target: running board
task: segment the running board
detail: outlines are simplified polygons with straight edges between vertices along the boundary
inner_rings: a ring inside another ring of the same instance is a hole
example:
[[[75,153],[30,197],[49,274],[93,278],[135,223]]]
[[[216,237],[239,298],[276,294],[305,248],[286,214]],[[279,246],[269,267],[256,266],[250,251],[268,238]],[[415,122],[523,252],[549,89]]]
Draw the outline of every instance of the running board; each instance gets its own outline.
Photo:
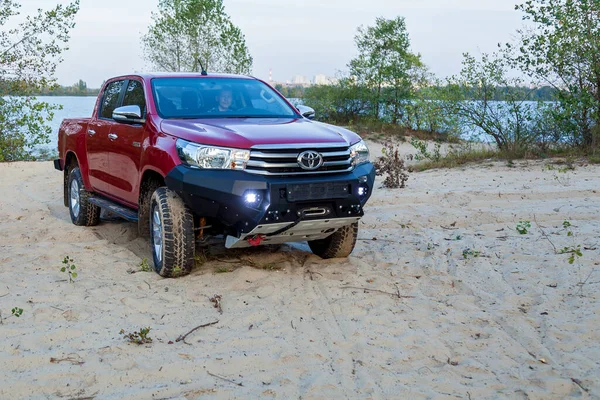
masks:
[[[134,210],[118,204],[110,200],[104,198],[98,197],[89,197],[88,200],[91,203],[109,212],[117,215],[121,217],[130,222],[138,222],[138,213]]]

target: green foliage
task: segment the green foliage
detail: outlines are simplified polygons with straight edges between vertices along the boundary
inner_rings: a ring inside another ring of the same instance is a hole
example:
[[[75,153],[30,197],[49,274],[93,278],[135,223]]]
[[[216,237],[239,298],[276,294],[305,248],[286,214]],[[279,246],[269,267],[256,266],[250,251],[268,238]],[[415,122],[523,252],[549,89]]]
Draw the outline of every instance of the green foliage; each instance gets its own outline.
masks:
[[[359,55],[349,63],[350,74],[358,86],[370,89],[370,115],[375,118],[380,118],[381,105],[385,103],[385,114],[390,117],[392,123],[398,123],[406,100],[413,97],[419,83],[425,81],[427,72],[419,54],[413,54],[410,50],[410,41],[404,17],[397,17],[393,19],[377,18],[374,27],[359,27],[355,40]]]
[[[420,161],[427,160],[437,162],[442,158],[441,151],[441,143],[435,143],[433,153],[430,153],[428,149],[428,142],[419,140],[415,137],[412,137],[410,142],[413,147],[418,151],[414,156],[414,160]]]
[[[138,266],[140,271],[145,272],[152,272],[152,269],[149,264],[147,258],[145,258],[140,262],[139,266]]]
[[[23,313],[23,309],[18,307],[13,307],[11,310],[11,315],[5,318],[3,318],[1,310],[0,313],[0,325],[2,325],[3,324],[5,319],[7,319],[11,317],[14,317],[19,318]]]
[[[534,79],[554,87],[557,91],[557,99],[561,106],[553,109],[551,114],[552,120],[566,132],[575,146],[597,147],[600,142],[597,131],[600,124],[600,2],[596,0],[528,0],[515,8],[525,14],[524,19],[530,22],[528,28],[519,31],[520,41],[517,46],[507,45],[508,51],[515,53],[513,60],[514,65]]]
[[[582,252],[581,251],[581,245],[577,245],[576,247],[572,246],[568,247],[564,247],[563,249],[559,250],[558,254],[570,254],[570,255],[568,259],[569,264],[574,264],[575,260],[583,256]]]
[[[200,72],[203,66],[208,72],[217,72],[247,74],[251,72],[253,61],[245,42],[245,38],[240,29],[234,25],[224,10],[223,0],[159,0],[158,12],[152,14],[152,22],[147,33],[142,40],[146,59],[152,63],[154,67],[162,71],[179,72]]]
[[[516,225],[516,229],[519,234],[524,235],[528,233],[531,228],[531,224],[530,221],[521,221]]]
[[[59,5],[49,11],[39,10],[19,23],[16,19],[19,15],[20,4],[10,0],[1,0],[0,5],[0,162],[30,159],[35,146],[48,143],[51,130],[48,124],[52,119],[54,111],[61,108],[29,96],[44,87],[52,87],[54,83],[54,73],[57,65],[62,61],[60,55],[66,48],[70,31],[74,26],[73,20],[79,8],[78,0],[65,6]]]
[[[150,343],[154,340],[148,336],[151,330],[150,326],[145,328],[141,328],[139,331],[135,331],[131,333],[126,333],[123,329],[119,332],[128,342],[140,345]]]
[[[366,117],[370,111],[371,103],[370,104],[371,92],[366,86],[357,85],[351,78],[342,78],[334,85],[318,85],[305,88],[303,100],[305,104],[313,108],[315,111],[317,119],[327,121],[334,123],[350,123]]]
[[[480,256],[481,255],[481,251],[470,249],[468,248],[464,250],[462,254],[464,259],[466,260],[470,258],[476,258]]]
[[[458,116],[466,129],[472,130],[479,129],[494,140],[500,151],[513,151],[525,148],[535,140],[534,122],[538,116],[538,110],[527,102],[527,98],[518,92],[504,91],[500,88],[520,84],[521,80],[514,78],[508,78],[508,71],[507,60],[499,55],[493,55],[483,54],[479,60],[468,54],[464,54],[463,67],[459,75],[451,77],[447,82],[446,93],[447,102],[450,112]]]
[[[68,256],[67,256],[63,259],[62,263],[63,265],[60,269],[61,272],[68,274],[68,277],[69,283],[74,283],[78,275],[76,271],[76,265],[74,264],[74,260]]]

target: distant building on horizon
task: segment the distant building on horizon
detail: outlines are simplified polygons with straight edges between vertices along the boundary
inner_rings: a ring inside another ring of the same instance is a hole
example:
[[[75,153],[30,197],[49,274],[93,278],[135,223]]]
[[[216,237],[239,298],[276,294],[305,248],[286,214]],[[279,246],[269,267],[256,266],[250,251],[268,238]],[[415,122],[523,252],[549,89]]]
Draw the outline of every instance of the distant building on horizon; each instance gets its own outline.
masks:
[[[297,75],[292,78],[292,82],[293,84],[302,85],[310,85],[311,83],[311,81],[306,77],[301,75]]]
[[[316,85],[332,85],[337,83],[339,79],[322,74],[316,74],[314,78],[313,83]]]

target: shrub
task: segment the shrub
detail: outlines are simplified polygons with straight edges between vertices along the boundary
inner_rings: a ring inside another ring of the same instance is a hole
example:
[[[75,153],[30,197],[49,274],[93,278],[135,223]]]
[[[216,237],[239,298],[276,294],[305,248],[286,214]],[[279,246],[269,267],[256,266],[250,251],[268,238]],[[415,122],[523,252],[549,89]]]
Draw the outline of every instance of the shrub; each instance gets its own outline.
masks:
[[[391,142],[387,142],[382,150],[383,155],[377,159],[374,163],[376,169],[376,173],[378,176],[387,175],[383,183],[384,187],[391,188],[405,188],[405,184],[409,177],[406,170],[404,160],[400,155],[399,148]]]

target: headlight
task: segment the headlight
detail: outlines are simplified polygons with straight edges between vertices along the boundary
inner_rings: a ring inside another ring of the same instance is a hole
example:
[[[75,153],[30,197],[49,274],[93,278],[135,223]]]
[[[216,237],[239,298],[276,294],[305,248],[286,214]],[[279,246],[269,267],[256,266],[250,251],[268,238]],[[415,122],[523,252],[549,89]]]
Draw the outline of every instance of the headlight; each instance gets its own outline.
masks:
[[[250,157],[250,152],[245,150],[207,146],[197,144],[180,139],[177,139],[176,146],[180,159],[189,165],[205,169],[227,169],[244,170]]]
[[[369,162],[369,152],[368,148],[364,142],[365,141],[361,141],[350,147],[350,151],[352,159],[352,164],[356,166],[364,163]]]

